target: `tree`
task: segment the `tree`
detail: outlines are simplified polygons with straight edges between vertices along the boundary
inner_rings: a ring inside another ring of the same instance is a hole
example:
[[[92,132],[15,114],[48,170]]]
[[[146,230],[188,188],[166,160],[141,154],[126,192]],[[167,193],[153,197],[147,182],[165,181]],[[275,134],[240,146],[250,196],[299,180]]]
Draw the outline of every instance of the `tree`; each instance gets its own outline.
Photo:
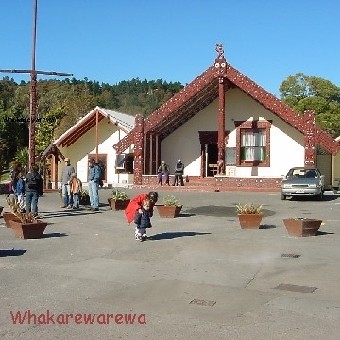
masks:
[[[37,127],[36,136],[36,149],[38,154],[45,150],[51,143],[55,138],[55,132],[56,128],[60,125],[61,120],[64,115],[64,109],[56,107],[49,111],[44,114],[44,115],[37,124],[36,129]]]
[[[134,115],[140,112],[146,116],[158,108],[168,99],[184,87],[178,82],[168,83],[160,79],[149,81],[135,78],[112,85],[95,81],[90,81],[86,78],[79,80],[75,78],[67,78],[63,80],[52,79],[48,80],[39,79],[37,83],[38,109],[38,120],[36,126],[36,145],[38,154],[55,139],[76,123],[80,118],[97,106]],[[18,84],[8,77],[4,77],[0,82],[0,160],[5,168],[14,157],[17,151],[28,147],[28,131],[30,88],[30,83],[22,81]]]
[[[319,126],[330,133],[334,137],[340,136],[340,88],[328,80],[319,77],[311,76],[307,76],[301,73],[298,73],[294,76],[290,76],[282,82],[280,89],[281,99],[288,105],[300,113],[302,113],[306,110],[315,110],[316,121]]]

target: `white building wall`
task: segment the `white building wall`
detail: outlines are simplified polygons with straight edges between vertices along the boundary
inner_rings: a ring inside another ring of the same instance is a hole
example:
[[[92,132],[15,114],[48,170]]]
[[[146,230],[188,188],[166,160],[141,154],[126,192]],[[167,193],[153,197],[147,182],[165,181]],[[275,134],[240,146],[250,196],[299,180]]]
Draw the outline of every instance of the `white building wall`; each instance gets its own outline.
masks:
[[[98,129],[98,154],[107,154],[107,183],[114,185],[120,183],[132,183],[133,177],[127,174],[116,174],[115,168],[116,158],[116,153],[113,146],[127,134],[116,126],[110,123],[105,118],[99,122]],[[61,151],[65,157],[69,157],[71,161],[71,165],[75,167],[79,178],[83,183],[87,183],[88,179],[88,154],[96,154],[95,140],[96,142],[95,129],[94,127],[80,137],[76,142],[70,146],[61,148]],[[62,166],[59,169],[59,180],[61,175]],[[129,148],[126,152],[131,152]]]
[[[249,177],[254,176],[277,177],[286,174],[289,169],[294,166],[303,166],[304,162],[304,158],[303,135],[274,114],[267,110],[256,101],[238,89],[233,89],[226,92],[226,130],[230,131],[227,147],[236,147],[236,129],[234,123],[235,121],[258,120],[266,120],[272,122],[270,133],[270,167],[237,167],[235,175],[238,177]],[[201,160],[200,155],[200,147],[198,131],[217,131],[218,98],[216,100],[175,131],[162,142],[162,157],[170,166],[172,174],[174,171],[174,167],[178,159],[181,159],[185,165],[185,175],[199,176]]]
[[[213,130],[217,131],[217,101],[215,101],[177,129],[162,142],[162,149],[161,151],[163,159],[170,167],[170,173],[174,174],[174,169],[178,159],[181,159],[185,166],[184,175],[199,176],[200,174],[200,164],[201,160],[200,155],[200,147],[198,131],[203,130],[209,131]]]

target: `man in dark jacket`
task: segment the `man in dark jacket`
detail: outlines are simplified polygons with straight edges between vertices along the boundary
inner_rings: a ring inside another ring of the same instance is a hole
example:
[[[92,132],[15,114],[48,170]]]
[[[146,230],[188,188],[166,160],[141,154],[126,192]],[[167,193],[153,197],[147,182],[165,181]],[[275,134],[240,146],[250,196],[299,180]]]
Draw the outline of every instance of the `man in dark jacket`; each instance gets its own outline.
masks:
[[[180,161],[182,160],[178,160],[177,165],[176,163],[175,174],[173,186],[178,185],[184,186],[183,178],[184,168],[184,164]]]
[[[27,173],[26,178],[26,184],[25,188],[26,198],[26,211],[27,213],[31,212],[36,215],[38,214],[38,204],[39,196],[44,194],[43,193],[43,181],[41,176],[38,171],[38,166],[34,165],[31,171]]]
[[[89,162],[89,170],[88,187],[90,199],[91,207],[90,209],[94,211],[98,211],[99,209],[99,197],[98,192],[99,184],[101,176],[101,170],[97,162],[93,159],[92,158]]]

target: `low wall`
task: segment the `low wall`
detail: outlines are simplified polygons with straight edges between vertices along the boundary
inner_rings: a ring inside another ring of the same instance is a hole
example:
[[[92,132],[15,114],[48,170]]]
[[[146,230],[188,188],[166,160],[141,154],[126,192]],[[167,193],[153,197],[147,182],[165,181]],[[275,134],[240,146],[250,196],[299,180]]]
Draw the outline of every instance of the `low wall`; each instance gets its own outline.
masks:
[[[185,185],[182,189],[198,188],[205,189],[208,191],[214,190],[225,191],[252,191],[275,192],[279,192],[281,184],[282,178],[253,177],[248,178],[234,177],[220,176],[216,175],[218,176],[212,177],[201,178],[199,177],[189,176],[189,181],[185,182],[186,176],[184,178]],[[158,185],[157,176],[155,175],[142,175],[142,186],[146,187],[149,186],[153,187]],[[173,182],[173,176],[170,176],[170,186]]]

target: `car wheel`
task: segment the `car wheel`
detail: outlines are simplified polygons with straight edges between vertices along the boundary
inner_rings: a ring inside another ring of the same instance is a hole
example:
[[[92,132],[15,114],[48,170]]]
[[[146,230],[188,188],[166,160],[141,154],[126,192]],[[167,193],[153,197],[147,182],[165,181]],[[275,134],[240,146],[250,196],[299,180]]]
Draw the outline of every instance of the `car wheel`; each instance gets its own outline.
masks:
[[[281,193],[281,200],[286,200],[286,196],[285,195]]]

